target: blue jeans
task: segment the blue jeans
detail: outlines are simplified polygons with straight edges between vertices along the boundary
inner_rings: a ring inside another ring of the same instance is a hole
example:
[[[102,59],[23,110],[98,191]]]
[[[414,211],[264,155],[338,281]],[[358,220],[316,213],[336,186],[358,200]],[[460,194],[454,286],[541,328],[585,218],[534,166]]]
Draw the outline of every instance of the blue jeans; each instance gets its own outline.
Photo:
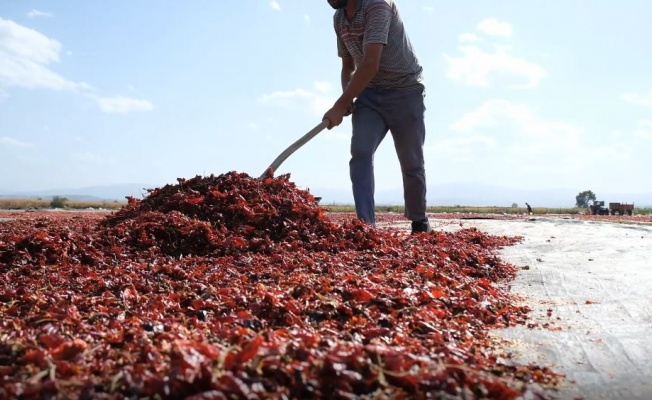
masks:
[[[402,173],[405,208],[405,215],[409,220],[416,221],[426,219],[426,182],[424,164],[423,147],[425,139],[425,125],[424,121],[425,107],[424,101],[425,93],[423,86],[409,89],[384,89],[366,88],[357,98],[352,116],[353,132],[351,142],[350,174],[357,217],[362,220],[375,225],[374,200],[375,181],[374,176],[374,154],[387,133],[391,132]]]

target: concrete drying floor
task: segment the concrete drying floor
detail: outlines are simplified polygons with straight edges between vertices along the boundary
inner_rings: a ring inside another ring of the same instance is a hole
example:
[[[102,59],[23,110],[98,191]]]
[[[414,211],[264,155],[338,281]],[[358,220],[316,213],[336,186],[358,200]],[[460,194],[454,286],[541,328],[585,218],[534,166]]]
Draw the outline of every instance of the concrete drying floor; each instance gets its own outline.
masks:
[[[506,339],[506,350],[512,352],[519,362],[534,362],[552,367],[556,371],[566,375],[566,383],[550,395],[563,399],[652,399],[652,225],[582,221],[570,218],[525,218],[521,220],[462,220],[454,222],[432,220],[435,229],[459,229],[460,222],[463,227],[474,227],[491,234],[525,237],[522,243],[503,249],[500,254],[502,259],[522,268],[518,276],[511,286],[511,291],[523,296],[525,304],[532,308],[531,318],[538,326],[533,328],[519,327],[495,331],[495,335]]]

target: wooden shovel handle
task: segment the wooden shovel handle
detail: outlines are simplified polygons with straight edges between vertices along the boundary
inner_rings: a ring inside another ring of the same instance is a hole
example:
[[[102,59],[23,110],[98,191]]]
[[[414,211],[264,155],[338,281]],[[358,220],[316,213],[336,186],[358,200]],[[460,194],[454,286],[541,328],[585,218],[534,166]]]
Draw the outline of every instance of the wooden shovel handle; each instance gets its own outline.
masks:
[[[263,179],[271,173],[272,175],[284,161],[292,154],[319,133],[323,130],[328,127],[329,123],[330,123],[328,119],[324,119],[324,120],[300,138],[292,144],[279,155],[269,166],[258,179]]]

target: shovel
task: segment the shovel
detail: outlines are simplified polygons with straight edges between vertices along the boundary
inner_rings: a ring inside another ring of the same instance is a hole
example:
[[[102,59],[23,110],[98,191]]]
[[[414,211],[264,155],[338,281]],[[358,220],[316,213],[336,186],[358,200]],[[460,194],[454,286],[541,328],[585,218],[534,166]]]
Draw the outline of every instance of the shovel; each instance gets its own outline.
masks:
[[[269,166],[259,178],[259,179],[263,179],[269,176],[273,176],[274,173],[278,168],[288,157],[305,144],[329,125],[329,119],[324,119],[321,123],[316,126],[292,144],[281,153]]]

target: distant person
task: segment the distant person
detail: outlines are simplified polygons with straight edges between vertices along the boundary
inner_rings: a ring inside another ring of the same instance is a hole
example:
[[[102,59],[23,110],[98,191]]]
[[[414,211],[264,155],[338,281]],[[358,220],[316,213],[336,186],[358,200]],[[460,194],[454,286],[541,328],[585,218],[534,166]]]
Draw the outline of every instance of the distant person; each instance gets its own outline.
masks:
[[[526,202],[525,204],[526,204],[529,216],[530,215],[534,214],[533,213],[531,206]]]
[[[374,196],[375,184],[373,160],[376,150],[389,131],[392,135],[402,174],[406,218],[412,221],[411,233],[426,232],[431,229],[426,214],[426,183],[423,148],[425,139],[424,106],[425,87],[422,83],[422,67],[414,52],[394,1],[390,0],[327,0],[335,10],[334,19],[338,54],[342,61],[341,78],[343,93],[323,117],[329,120],[328,130],[340,124],[345,116],[352,114],[352,125],[350,175],[357,218],[371,224],[375,224],[375,203]]]

